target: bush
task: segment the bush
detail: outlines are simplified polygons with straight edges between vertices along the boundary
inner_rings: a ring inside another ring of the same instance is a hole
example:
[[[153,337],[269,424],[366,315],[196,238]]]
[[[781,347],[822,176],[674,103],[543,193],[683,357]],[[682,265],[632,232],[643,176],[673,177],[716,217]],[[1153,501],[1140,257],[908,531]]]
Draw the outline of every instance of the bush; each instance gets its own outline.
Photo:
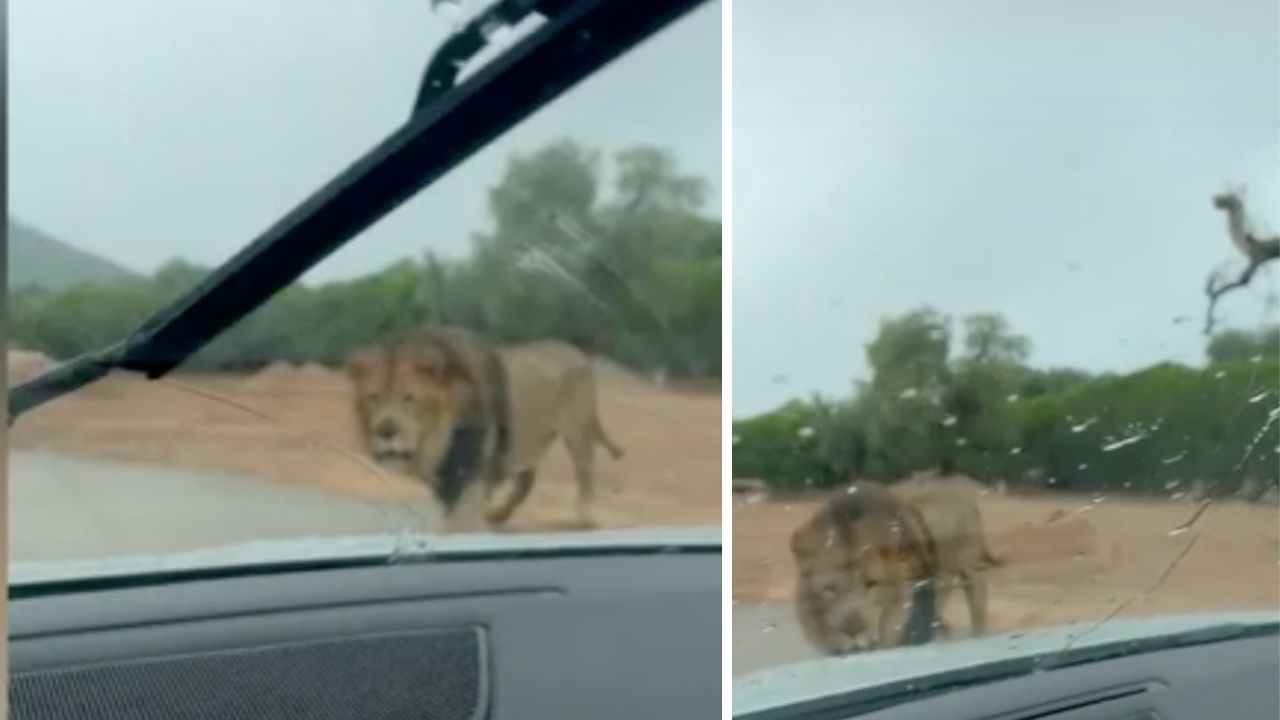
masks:
[[[905,468],[876,459],[884,451],[868,441],[856,412],[843,415],[856,424],[823,422],[819,403],[793,402],[776,411],[734,423],[733,476],[761,478],[772,487],[786,490],[841,482],[851,474],[885,480],[897,479],[912,470],[951,459],[962,472],[986,480],[1004,478],[1014,485],[1032,483],[1083,492],[1128,492],[1167,496],[1201,480],[1212,493],[1233,493],[1248,476],[1268,485],[1280,485],[1280,420],[1280,363],[1273,359],[1215,364],[1201,370],[1167,363],[1127,375],[1097,377],[1068,384],[1063,390],[1026,400],[1018,398],[1010,401],[1012,435],[988,434],[986,441],[916,448],[929,456]],[[813,435],[802,437],[801,428],[810,428]]]

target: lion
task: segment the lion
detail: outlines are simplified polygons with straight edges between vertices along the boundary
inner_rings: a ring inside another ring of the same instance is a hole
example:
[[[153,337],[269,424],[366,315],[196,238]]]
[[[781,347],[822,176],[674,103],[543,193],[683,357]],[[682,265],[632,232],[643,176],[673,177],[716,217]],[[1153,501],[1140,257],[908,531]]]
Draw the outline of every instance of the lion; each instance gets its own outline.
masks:
[[[496,349],[473,332],[453,327],[428,327],[409,332],[386,344],[359,348],[350,355],[345,366],[355,388],[355,408],[367,452],[384,468],[423,479],[433,489],[451,529],[472,529],[505,523],[530,493],[539,464],[556,437],[562,438],[570,454],[578,486],[576,522],[583,527],[594,526],[594,445],[599,442],[617,460],[624,452],[608,435],[599,418],[594,377],[589,359],[575,347],[550,340]],[[514,477],[514,486],[504,502],[492,505],[499,484]]]
[[[803,634],[814,647],[833,656],[882,648],[923,643],[950,632],[941,618],[947,597],[956,584],[963,586],[970,611],[971,635],[983,635],[987,622],[987,589],[981,566],[1001,564],[987,549],[973,485],[959,478],[928,477],[912,479],[891,488],[875,482],[857,481],[832,498],[791,535],[790,546],[797,573],[793,605]]]

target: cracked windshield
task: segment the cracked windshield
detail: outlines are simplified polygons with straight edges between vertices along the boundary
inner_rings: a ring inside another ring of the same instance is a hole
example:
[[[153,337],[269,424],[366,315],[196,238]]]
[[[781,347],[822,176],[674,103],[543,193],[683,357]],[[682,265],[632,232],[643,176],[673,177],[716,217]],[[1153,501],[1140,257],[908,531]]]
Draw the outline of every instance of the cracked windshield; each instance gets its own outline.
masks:
[[[720,8],[713,3],[680,20],[516,126],[323,261],[160,381],[121,371],[32,410],[15,422],[11,437],[11,560],[24,562],[191,550],[258,540],[411,531],[525,533],[719,526],[721,486]],[[223,2],[198,5],[138,0],[107,6],[64,1],[15,3],[10,60],[9,372],[12,385],[123,338],[408,120],[427,61],[484,3]],[[501,483],[442,469],[478,427],[492,440],[471,449],[502,472]],[[536,19],[488,33],[490,46],[462,71],[465,77],[539,27]]]
[[[1280,233],[1280,70],[1274,55],[1280,12],[1275,2],[1219,3],[876,2],[736,3],[734,16],[733,551],[733,661],[738,677],[807,660],[931,643],[915,672],[953,652],[979,652],[974,636],[1007,639],[994,654],[1002,657],[1051,627],[1067,648],[1139,620],[1193,613],[1274,612],[1280,603],[1280,314],[1277,310]]]

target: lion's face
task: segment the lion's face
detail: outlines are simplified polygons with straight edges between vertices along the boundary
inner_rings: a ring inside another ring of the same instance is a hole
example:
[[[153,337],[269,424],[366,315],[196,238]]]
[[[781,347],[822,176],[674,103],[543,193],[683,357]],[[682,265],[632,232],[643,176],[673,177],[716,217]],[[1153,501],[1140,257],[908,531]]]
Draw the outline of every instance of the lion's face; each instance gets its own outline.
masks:
[[[380,465],[394,472],[430,477],[443,457],[453,433],[461,380],[450,368],[446,357],[441,349],[425,345],[402,344],[388,348],[367,348],[356,352],[348,359],[347,372],[355,387],[355,401],[362,435],[368,451]]]
[[[886,628],[886,616],[895,617],[906,607],[907,593],[905,572],[898,561],[898,554],[889,537],[878,537],[877,528],[862,528],[850,541],[841,539],[831,527],[824,523],[802,527],[792,537],[791,548],[800,590],[808,596],[815,610],[846,653],[871,650],[884,644],[880,635]]]

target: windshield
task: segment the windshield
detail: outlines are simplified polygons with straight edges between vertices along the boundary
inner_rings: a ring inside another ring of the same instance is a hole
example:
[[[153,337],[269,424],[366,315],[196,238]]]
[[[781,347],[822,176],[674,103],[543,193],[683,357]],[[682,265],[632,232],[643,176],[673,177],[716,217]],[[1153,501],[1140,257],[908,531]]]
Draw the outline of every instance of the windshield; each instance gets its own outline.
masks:
[[[195,550],[249,541],[376,533],[453,532],[431,445],[461,443],[476,411],[463,397],[493,395],[484,417],[494,477],[468,476],[465,490],[486,502],[467,532],[638,531],[720,525],[720,16],[716,2],[693,11],[522,122],[319,264],[160,380],[120,371],[23,414],[10,433],[11,562],[81,559]],[[10,384],[17,384],[65,361],[121,340],[409,119],[428,60],[485,3],[360,4],[290,2],[264,8],[247,2],[181,9],[150,1],[97,9],[76,3],[22,3],[13,8],[9,249]],[[461,69],[466,79],[542,26],[534,18],[511,27],[485,28],[490,45]],[[446,326],[467,333],[438,368],[429,348],[399,346],[406,332]],[[378,353],[407,360],[389,374],[364,362]]]
[[[981,656],[966,640],[1080,623],[1071,643],[1123,620],[1181,614],[1275,609],[1280,603],[1280,331],[1275,274],[1280,248],[1280,70],[1274,58],[1279,11],[1274,3],[945,2],[735,3],[733,47],[734,276],[733,281],[733,670],[737,676],[824,657],[873,653],[914,643],[938,642],[933,653],[901,659],[920,674],[948,664],[945,658]],[[851,685],[876,674],[871,661],[844,670]]]

